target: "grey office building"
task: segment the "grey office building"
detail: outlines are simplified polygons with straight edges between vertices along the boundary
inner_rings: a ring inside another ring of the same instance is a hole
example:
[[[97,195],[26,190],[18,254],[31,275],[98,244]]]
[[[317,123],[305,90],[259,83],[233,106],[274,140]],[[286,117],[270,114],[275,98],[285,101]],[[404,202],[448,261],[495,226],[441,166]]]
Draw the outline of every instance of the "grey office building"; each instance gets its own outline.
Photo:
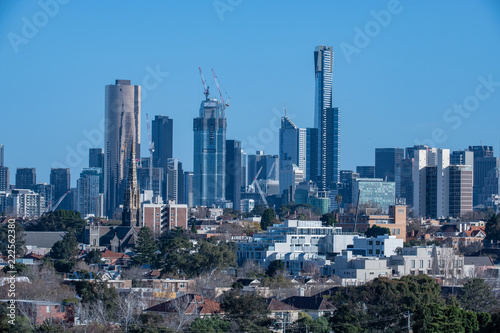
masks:
[[[209,99],[207,94],[206,100],[202,101],[200,107],[199,116],[193,120],[194,142],[193,189],[194,205],[201,206],[211,206],[217,202],[225,200],[225,174],[226,160],[225,156],[226,148],[226,131],[227,125],[223,103],[213,99]]]
[[[233,209],[240,211],[241,209],[241,200],[242,178],[242,166],[241,168],[242,157],[241,142],[236,140],[226,140],[226,177],[225,198],[233,202]]]
[[[481,205],[485,205],[488,197],[488,193],[486,193],[484,187],[485,183],[485,179],[490,171],[491,170],[497,167],[500,167],[500,159],[493,156],[493,146],[469,146],[467,150],[473,152],[473,159],[474,163],[473,168],[473,206]]]
[[[118,207],[123,204],[128,174],[129,163],[128,162],[132,146],[132,142],[134,142],[136,156],[140,156],[140,137],[141,97],[141,87],[137,85],[131,85],[130,80],[116,80],[114,85],[107,85],[105,88],[105,140],[104,145],[105,149],[104,172],[105,204],[106,208],[105,213],[108,217],[112,217]]]
[[[387,181],[394,182],[395,180],[396,168],[396,164],[401,161],[404,157],[404,149],[400,148],[376,148],[375,153],[375,177],[383,179]]]
[[[89,168],[99,168],[103,169],[104,167],[104,152],[102,148],[90,148],[89,151]]]
[[[9,170],[8,168],[4,166],[4,145],[0,143],[0,191],[4,191],[8,189],[9,187],[10,179],[9,174]]]
[[[32,188],[36,183],[36,169],[34,168],[17,168],[16,175],[16,181],[15,188],[18,189],[32,189]]]
[[[70,168],[52,168],[50,175],[50,184],[54,186],[53,198],[56,202],[64,195],[71,190],[70,183]],[[56,209],[73,210],[74,206],[75,197],[70,193],[68,193],[63,200]]]

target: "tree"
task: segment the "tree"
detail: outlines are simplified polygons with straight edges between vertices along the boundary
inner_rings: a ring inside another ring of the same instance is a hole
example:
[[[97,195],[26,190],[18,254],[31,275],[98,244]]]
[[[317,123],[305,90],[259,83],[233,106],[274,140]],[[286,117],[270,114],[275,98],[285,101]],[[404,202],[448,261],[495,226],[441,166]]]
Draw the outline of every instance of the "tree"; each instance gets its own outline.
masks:
[[[197,234],[198,232],[196,226],[196,219],[193,219],[191,227],[191,231],[193,234]]]
[[[151,230],[147,227],[142,227],[139,232],[135,248],[136,254],[133,258],[134,262],[139,265],[143,265],[147,264],[152,265],[156,260],[156,254],[158,250],[158,244]]]
[[[78,212],[67,210],[60,209],[53,212],[44,213],[35,223],[31,224],[26,227],[26,230],[33,231],[68,231],[72,230],[78,235],[80,235],[87,223],[84,219],[81,218],[81,214]]]
[[[250,215],[258,216],[262,216],[266,210],[264,206],[259,204],[256,204],[250,213]]]
[[[493,214],[489,220],[487,222],[485,228],[486,236],[485,240],[490,241],[498,242],[500,239],[500,214]]]
[[[189,328],[189,332],[198,332],[215,333],[228,332],[231,326],[231,322],[224,320],[217,316],[214,317],[198,318],[194,320],[191,324]]]
[[[89,251],[86,256],[85,258],[85,262],[88,264],[97,264],[101,263],[102,255],[101,251],[97,249],[92,249],[94,250]]]
[[[341,195],[339,194],[338,193],[335,197],[335,201],[336,201],[339,208],[340,210],[340,206],[343,199]]]
[[[328,226],[334,226],[337,222],[335,215],[336,214],[330,213],[325,213],[327,214],[323,214],[320,220],[325,224]]]
[[[23,257],[26,251],[25,241],[24,236],[24,230],[19,223],[15,222],[14,224],[15,228],[9,228],[9,225],[12,225],[12,223],[3,224],[0,228],[0,251],[3,255],[7,256],[12,248],[9,249],[9,245],[13,244],[9,240],[9,235],[13,236],[14,236],[14,242],[15,258]],[[12,230],[14,230],[14,233],[12,233]],[[9,233],[9,229],[11,232]]]
[[[262,229],[263,230],[267,230],[268,227],[273,225],[274,222],[276,218],[276,215],[273,208],[267,208],[263,213],[260,224]]]
[[[223,311],[237,317],[244,317],[250,320],[255,320],[259,318],[267,316],[269,314],[269,310],[267,310],[267,305],[265,301],[262,297],[252,294],[246,294],[240,295],[236,290],[232,290],[225,294],[221,303],[221,307]]]
[[[277,274],[284,271],[285,269],[285,265],[283,261],[281,260],[275,260],[271,261],[266,271],[266,273],[269,277],[273,277]]]
[[[376,237],[379,235],[390,235],[390,228],[380,227],[376,225],[372,225],[365,233],[366,237]]]
[[[491,286],[486,283],[483,279],[477,278],[473,278],[465,282],[461,292],[458,297],[459,300],[462,307],[467,310],[479,312],[492,312],[498,308],[499,304],[493,293]]]
[[[78,242],[74,232],[70,231],[64,236],[62,240],[56,242],[53,246],[50,253],[51,258],[56,259],[70,260],[71,259],[78,254],[79,251]]]

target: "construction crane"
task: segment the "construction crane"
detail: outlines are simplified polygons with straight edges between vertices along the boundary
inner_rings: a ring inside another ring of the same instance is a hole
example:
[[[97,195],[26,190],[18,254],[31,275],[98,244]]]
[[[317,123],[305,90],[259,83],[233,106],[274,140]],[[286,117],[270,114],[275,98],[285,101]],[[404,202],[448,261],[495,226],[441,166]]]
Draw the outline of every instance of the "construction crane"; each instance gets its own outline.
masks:
[[[152,184],[153,182],[153,173],[152,175],[153,167],[152,162],[153,160],[154,144],[152,141],[151,135],[151,131],[149,119],[147,112],[146,115],[147,125],[149,144],[150,157],[149,164],[149,188],[152,192],[153,190]]]
[[[265,205],[266,209],[270,207],[269,206],[267,201],[262,190],[261,189],[258,181],[257,180],[257,179],[259,175],[262,170],[262,167],[261,167],[254,178],[254,179],[251,185],[254,185],[257,189]]]
[[[206,98],[206,100],[208,100],[209,92],[209,88],[206,84],[206,82],[203,76],[202,71],[200,66],[199,69],[200,75],[204,89],[204,94]]]
[[[47,206],[46,210],[47,214],[49,212],[55,211],[56,209],[64,199],[70,191],[67,191],[65,194],[60,197],[56,203],[56,204],[51,207],[50,204],[50,202],[48,206]]]
[[[230,106],[229,102],[229,98],[225,103],[223,96],[218,82],[217,77],[213,69],[213,68],[211,69],[213,74],[214,80],[220,96],[223,107],[223,110],[225,110],[225,108]]]

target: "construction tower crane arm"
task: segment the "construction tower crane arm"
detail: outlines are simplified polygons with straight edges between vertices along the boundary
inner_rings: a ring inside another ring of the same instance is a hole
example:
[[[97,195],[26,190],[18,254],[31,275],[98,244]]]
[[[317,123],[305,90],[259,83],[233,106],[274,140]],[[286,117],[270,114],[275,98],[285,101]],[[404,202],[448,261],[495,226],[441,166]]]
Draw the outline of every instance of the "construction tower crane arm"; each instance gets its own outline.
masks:
[[[206,82],[203,76],[202,71],[200,66],[199,69],[200,75],[204,89],[204,94],[206,98],[207,99],[208,99],[209,93],[209,88],[206,84]]]
[[[260,187],[259,183],[258,183],[257,179],[259,175],[262,170],[262,167],[261,167],[254,178],[252,185],[255,185],[265,205],[266,209],[270,207],[269,206],[264,194]]]
[[[223,107],[223,108],[231,106],[229,104],[229,99],[225,103],[223,96],[223,95],[220,88],[217,77],[213,69],[213,68],[211,69],[213,74],[214,80],[220,96]]]
[[[56,209],[64,199],[70,191],[68,191],[63,195],[62,195],[53,207],[49,207],[47,210],[47,212],[51,212],[56,210]]]

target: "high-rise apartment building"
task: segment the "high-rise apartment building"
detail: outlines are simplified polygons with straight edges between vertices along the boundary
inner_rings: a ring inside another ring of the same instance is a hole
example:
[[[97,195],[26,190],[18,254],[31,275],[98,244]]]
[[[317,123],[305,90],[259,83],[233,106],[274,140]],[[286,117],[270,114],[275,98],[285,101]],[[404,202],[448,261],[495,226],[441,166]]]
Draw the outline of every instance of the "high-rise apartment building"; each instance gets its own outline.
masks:
[[[241,200],[242,178],[242,157],[241,142],[236,140],[226,140],[226,177],[225,198],[233,203],[233,209],[240,211],[241,209]]]
[[[134,149],[139,157],[140,155],[140,127],[141,105],[141,87],[137,85],[131,85],[130,80],[116,80],[114,85],[107,85],[105,89],[105,137],[104,148],[105,152],[104,169],[104,185],[105,191],[106,213],[108,217],[112,216],[117,208],[124,202],[124,194],[126,186],[129,165],[128,160],[132,147],[132,141],[135,145]]]
[[[449,170],[449,216],[457,218],[462,217],[465,213],[472,212],[473,206],[473,175],[472,166],[468,165],[450,165]]]
[[[104,167],[104,152],[102,148],[90,148],[89,151],[89,168],[99,168],[103,169]]]
[[[353,182],[361,176],[357,173],[355,173],[351,170],[340,170],[340,176],[338,192],[342,198],[340,205],[341,208],[345,208],[352,204],[353,204],[352,198],[353,192]]]
[[[100,191],[100,181],[102,178],[102,168],[96,167],[89,168],[84,168],[81,173],[80,177],[77,181],[77,209],[81,214],[82,216],[89,215],[93,215],[96,217],[101,217],[104,215],[103,206],[104,202],[103,199],[103,195]]]
[[[153,159],[153,167],[160,167],[166,169],[168,163],[168,159],[173,158],[173,120],[167,116],[160,115],[156,115],[154,120],[152,122],[152,141],[154,146]]]
[[[194,191],[193,186],[193,181],[194,177],[193,172],[186,171],[185,173],[184,171],[184,190],[183,192],[184,198],[183,200],[184,204],[188,205],[188,207],[193,207],[194,205],[194,199],[193,195]]]
[[[421,216],[434,218],[439,217],[449,217],[449,190],[450,192],[449,177],[450,155],[449,149],[442,149],[430,148],[426,150],[414,150],[413,170],[414,188],[413,203],[415,216]]]
[[[482,205],[486,204],[485,200],[487,199],[488,195],[484,193],[485,179],[490,171],[491,170],[497,167],[500,167],[500,159],[495,157],[493,153],[493,146],[469,146],[467,150],[473,153],[473,206]]]
[[[383,180],[394,182],[396,177],[396,167],[397,163],[401,161],[404,157],[404,149],[400,148],[376,148],[375,153],[375,177],[378,178],[385,179]]]
[[[183,198],[183,194],[184,186],[183,188],[184,174],[182,164],[178,159],[170,158],[167,162],[166,196],[167,200],[166,202],[173,201],[178,204],[182,203]]]
[[[307,173],[307,159],[306,155],[307,149],[307,130],[304,128],[300,128],[295,125],[289,117],[285,116],[281,118],[281,127],[279,133],[279,165],[281,170],[288,160],[295,164],[303,171],[305,176]]]
[[[318,136],[318,128],[307,128],[306,131],[306,180],[310,180],[318,183],[318,163],[319,159],[318,155],[319,151],[318,144],[319,137]]]
[[[16,175],[16,181],[15,188],[18,189],[31,189],[36,183],[36,169],[34,168],[17,168]]]
[[[323,190],[336,188],[336,184],[339,179],[340,155],[340,109],[337,107],[332,107],[332,90],[333,68],[333,49],[329,46],[317,46],[314,54],[315,76],[315,126],[318,130],[318,167],[319,181],[320,185]]]
[[[70,184],[70,168],[52,168],[50,175],[50,184],[54,186],[54,191],[53,195],[54,201],[59,200],[63,195],[67,194],[61,203],[59,204],[58,209],[72,210],[74,205],[73,206],[74,197],[68,193],[71,189]]]
[[[211,206],[217,202],[225,200],[225,173],[226,131],[227,125],[223,103],[213,99],[209,99],[207,94],[206,100],[202,101],[199,112],[199,116],[195,118],[193,123],[194,139],[193,192],[194,190],[194,204],[198,206]]]
[[[406,158],[396,163],[396,173],[395,177],[396,189],[396,199],[405,199],[406,205],[411,206],[413,205],[413,164],[414,158]]]
[[[50,208],[54,203],[55,205],[54,198],[54,186],[50,184],[44,183],[39,183],[34,186],[33,186],[32,190],[36,193],[38,193],[43,200],[46,206],[45,208]]]
[[[0,191],[5,191],[9,188],[10,180],[10,175],[9,168],[4,166],[0,166]]]

